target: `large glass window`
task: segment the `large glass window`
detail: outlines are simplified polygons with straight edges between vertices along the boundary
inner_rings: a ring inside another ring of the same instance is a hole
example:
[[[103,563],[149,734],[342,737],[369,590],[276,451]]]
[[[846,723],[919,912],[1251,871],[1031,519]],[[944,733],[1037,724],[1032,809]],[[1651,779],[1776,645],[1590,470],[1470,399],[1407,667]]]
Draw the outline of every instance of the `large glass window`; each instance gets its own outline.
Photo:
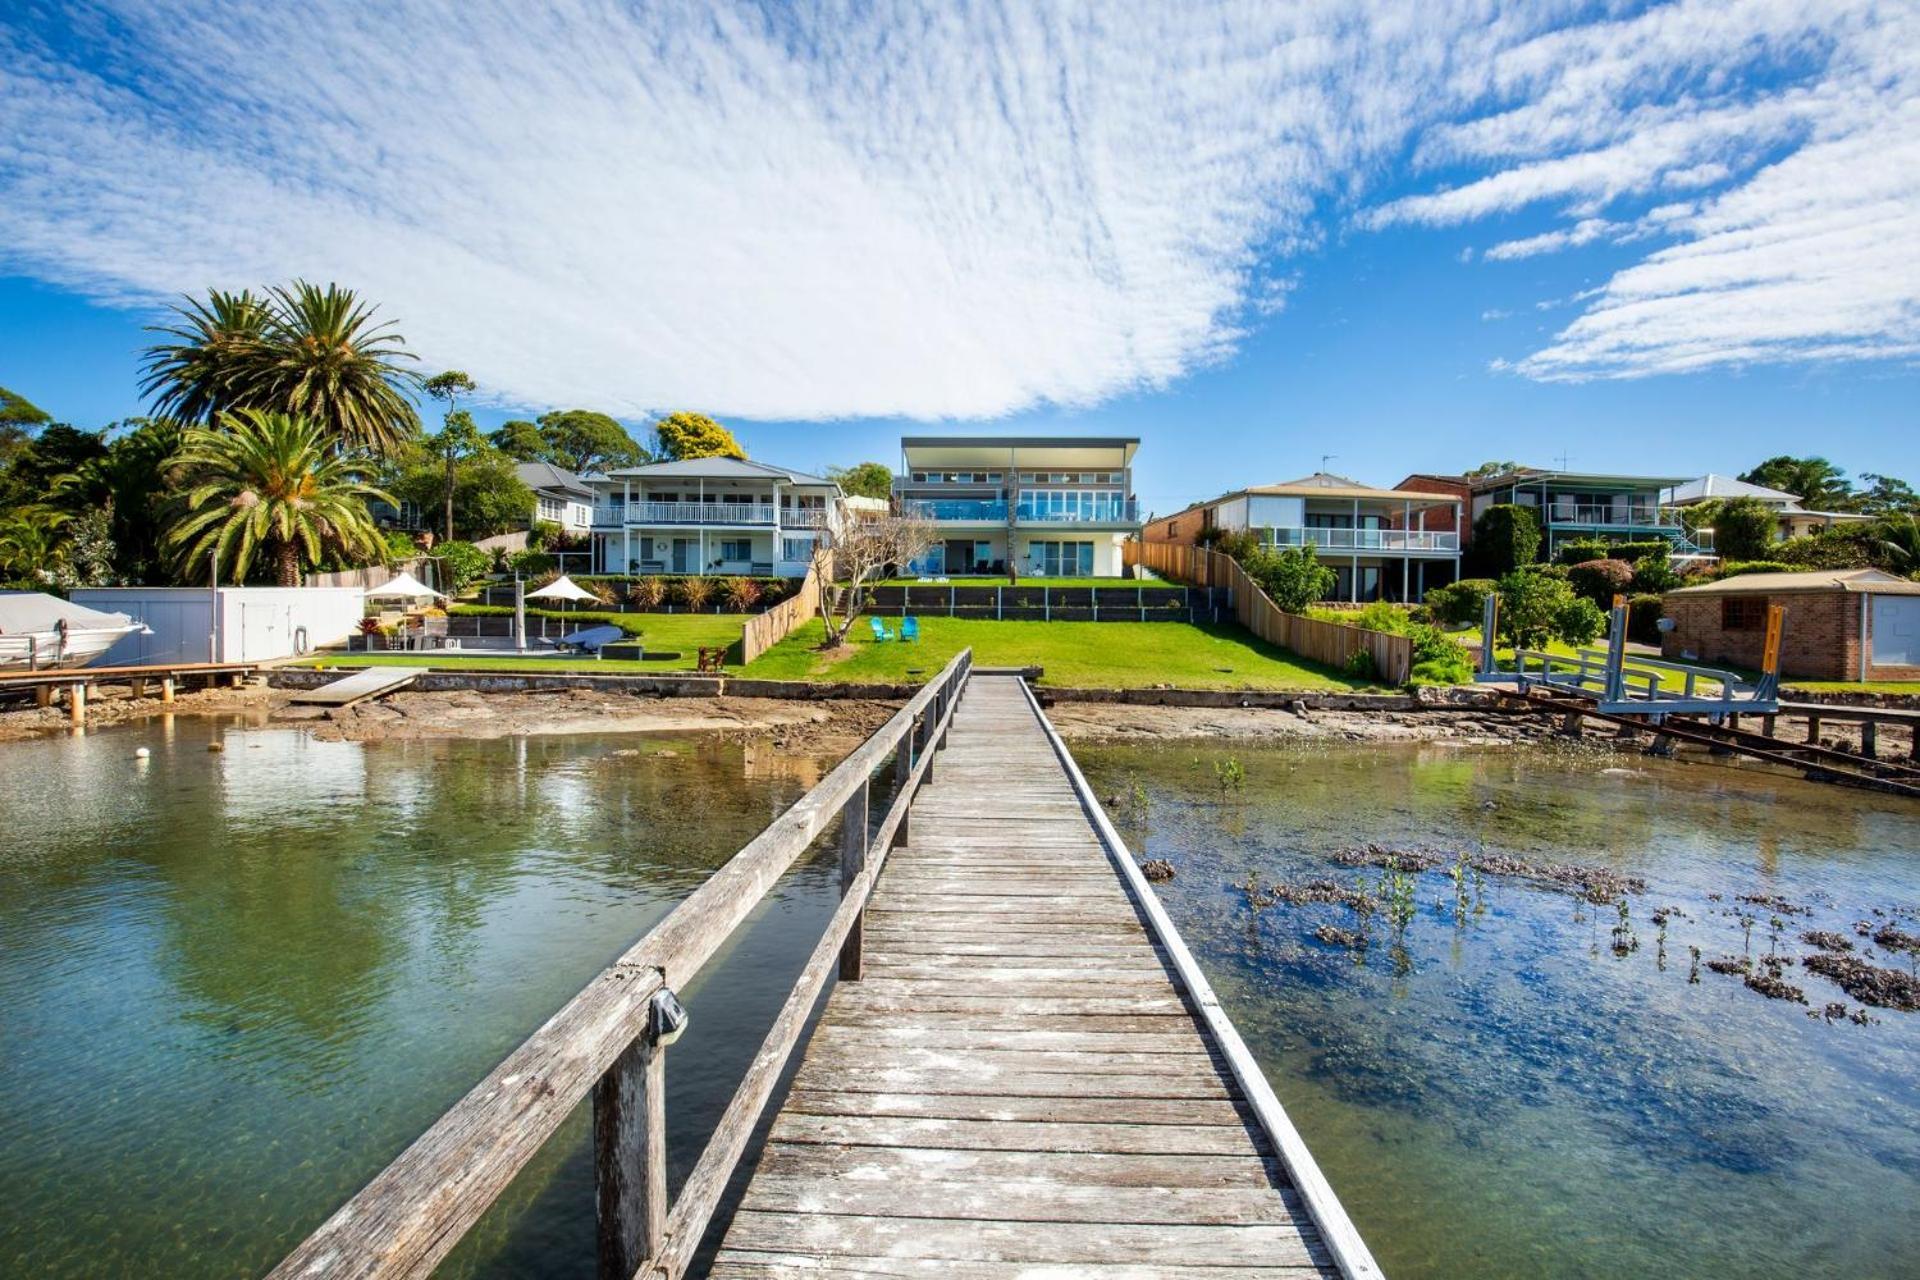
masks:
[[[1093,572],[1093,543],[1089,541],[1037,541],[1031,544],[1030,559],[1035,570],[1042,576],[1091,576]]]
[[[722,539],[719,544],[720,549],[719,558],[726,562],[747,561],[752,560],[752,544],[750,539]]]

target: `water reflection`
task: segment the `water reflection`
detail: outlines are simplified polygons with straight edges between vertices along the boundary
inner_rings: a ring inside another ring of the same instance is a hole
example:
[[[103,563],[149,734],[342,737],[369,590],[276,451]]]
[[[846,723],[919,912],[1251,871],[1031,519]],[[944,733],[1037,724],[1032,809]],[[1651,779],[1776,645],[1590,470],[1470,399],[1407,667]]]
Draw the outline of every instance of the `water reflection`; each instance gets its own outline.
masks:
[[[171,717],[142,727],[6,746],[0,791],[0,1147],[0,1275],[244,1275],[264,1270],[601,967],[799,795],[811,765],[790,752],[779,769],[715,740],[524,738],[482,742],[321,743],[296,730]],[[676,1144],[697,1152],[697,1130],[731,1091],[730,1053],[749,1053],[784,988],[782,965],[797,971],[836,895],[830,864],[789,876],[738,948],[755,972],[723,969],[694,993],[707,1070],[677,1073]],[[517,1183],[456,1272],[524,1274],[526,1256],[591,1264],[592,1196],[578,1185],[577,1125]]]
[[[1185,746],[1086,749],[1078,753],[1139,856],[1169,858],[1179,873],[1159,890],[1388,1273],[1397,1277],[1915,1274],[1910,1206],[1920,1200],[1920,1016],[1876,1009],[1873,1026],[1807,1016],[1845,994],[1789,961],[1784,969],[1813,1005],[1769,1000],[1711,971],[1692,982],[1691,956],[1805,954],[1797,936],[1920,905],[1920,815],[1905,801],[1697,766],[1450,747],[1231,749],[1247,771],[1244,789],[1222,788],[1212,764],[1228,749]],[[1626,912],[1538,882],[1493,876],[1456,885],[1444,867],[1411,876],[1411,911],[1396,928],[1385,905],[1394,890],[1382,868],[1345,866],[1333,853],[1366,843],[1597,864],[1647,881]],[[1327,880],[1372,894],[1383,905],[1367,919],[1337,902],[1254,908],[1238,886],[1252,873],[1258,884]],[[1366,934],[1359,952],[1315,936],[1322,925]],[[1740,904],[1740,893],[1783,897],[1805,913]]]

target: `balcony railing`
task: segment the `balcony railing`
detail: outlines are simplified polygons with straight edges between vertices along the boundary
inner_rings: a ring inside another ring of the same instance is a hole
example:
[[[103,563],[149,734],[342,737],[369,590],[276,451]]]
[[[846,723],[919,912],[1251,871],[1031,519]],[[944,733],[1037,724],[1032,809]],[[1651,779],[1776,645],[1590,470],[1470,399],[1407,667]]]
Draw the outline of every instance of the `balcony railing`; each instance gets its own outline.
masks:
[[[1035,496],[1019,500],[1016,514],[1019,522],[1048,524],[1101,523],[1132,522],[1137,520],[1137,504],[1131,499],[1098,497],[1091,501],[1082,498],[1078,503],[1056,505],[1041,497]]]
[[[770,527],[775,524],[774,508],[768,504],[636,501],[631,503],[597,504],[594,509],[593,524],[604,527],[674,525],[737,526],[745,525]],[[787,508],[782,510],[779,522],[784,528],[807,529],[828,527],[828,512],[822,508]]]
[[[1269,546],[1292,547],[1313,544],[1318,550],[1341,551],[1376,551],[1400,554],[1417,552],[1454,553],[1459,552],[1459,535],[1455,532],[1384,529],[1269,527],[1264,531]]]
[[[1681,524],[1675,510],[1651,504],[1634,503],[1620,504],[1606,503],[1590,504],[1556,501],[1544,508],[1549,524],[1607,527],[1676,528]]]
[[[983,521],[1004,522],[1008,514],[1008,505],[1005,501],[958,499],[927,499],[905,503],[908,510],[924,519],[936,521]]]

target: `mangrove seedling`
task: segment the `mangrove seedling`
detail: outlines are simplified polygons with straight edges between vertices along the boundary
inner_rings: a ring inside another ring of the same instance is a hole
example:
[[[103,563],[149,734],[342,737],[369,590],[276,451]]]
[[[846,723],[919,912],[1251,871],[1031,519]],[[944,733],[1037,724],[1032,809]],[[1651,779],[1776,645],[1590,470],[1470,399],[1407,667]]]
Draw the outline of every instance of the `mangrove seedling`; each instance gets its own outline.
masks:
[[[1213,767],[1216,779],[1223,792],[1236,792],[1243,788],[1245,781],[1245,771],[1243,766],[1235,757],[1229,756],[1223,761],[1215,761]]]
[[[1612,949],[1616,956],[1624,957],[1637,949],[1639,944],[1630,922],[1630,910],[1628,901],[1623,895],[1617,903],[1618,920],[1612,930]]]
[[[1691,963],[1689,978],[1689,983],[1697,985],[1700,981],[1699,970],[1701,952],[1699,947],[1690,945]]]

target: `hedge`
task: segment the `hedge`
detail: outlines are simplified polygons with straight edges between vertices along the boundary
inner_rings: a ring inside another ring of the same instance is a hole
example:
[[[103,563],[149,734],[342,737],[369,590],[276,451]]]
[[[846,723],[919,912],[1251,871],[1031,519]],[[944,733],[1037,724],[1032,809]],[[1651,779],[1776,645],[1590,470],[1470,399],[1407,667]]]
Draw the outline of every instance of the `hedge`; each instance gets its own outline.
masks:
[[[1602,538],[1581,538],[1562,543],[1556,557],[1560,564],[1569,566],[1600,559],[1616,559],[1636,566],[1648,559],[1664,562],[1672,552],[1671,544],[1662,538],[1636,541],[1612,541]]]

